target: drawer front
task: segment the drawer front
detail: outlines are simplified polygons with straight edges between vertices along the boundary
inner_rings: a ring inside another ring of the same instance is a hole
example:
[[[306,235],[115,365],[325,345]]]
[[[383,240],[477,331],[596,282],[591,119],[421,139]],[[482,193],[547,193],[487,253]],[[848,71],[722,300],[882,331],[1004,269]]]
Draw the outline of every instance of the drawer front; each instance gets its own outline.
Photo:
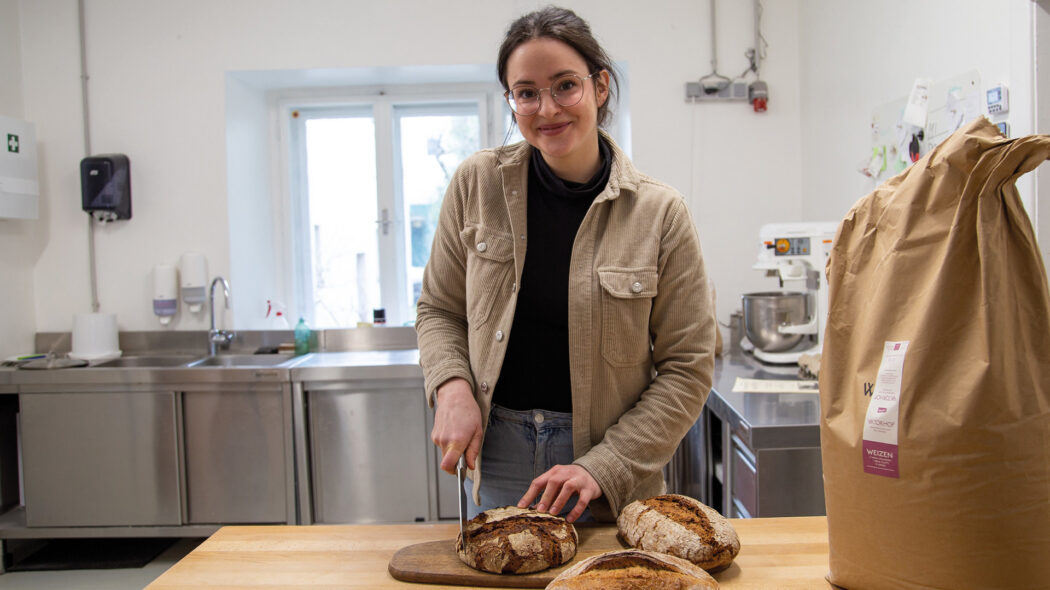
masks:
[[[734,513],[739,513],[739,517],[750,517],[759,515],[758,493],[758,477],[756,460],[753,454],[737,437],[733,436],[731,442],[730,460],[731,464],[731,508]]]

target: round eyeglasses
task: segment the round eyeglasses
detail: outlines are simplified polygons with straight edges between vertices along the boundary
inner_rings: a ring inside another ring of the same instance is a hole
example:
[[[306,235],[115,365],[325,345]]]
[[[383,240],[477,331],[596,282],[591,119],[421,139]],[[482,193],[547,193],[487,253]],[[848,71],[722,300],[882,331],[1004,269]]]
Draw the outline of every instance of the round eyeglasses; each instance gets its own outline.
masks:
[[[584,82],[597,74],[597,72],[584,78],[572,74],[564,75],[554,80],[550,87],[541,89],[534,86],[517,86],[504,94],[511,109],[517,114],[523,116],[529,116],[535,114],[540,109],[542,91],[548,91],[555,102],[559,105],[565,107],[570,107],[579,103],[582,99]]]

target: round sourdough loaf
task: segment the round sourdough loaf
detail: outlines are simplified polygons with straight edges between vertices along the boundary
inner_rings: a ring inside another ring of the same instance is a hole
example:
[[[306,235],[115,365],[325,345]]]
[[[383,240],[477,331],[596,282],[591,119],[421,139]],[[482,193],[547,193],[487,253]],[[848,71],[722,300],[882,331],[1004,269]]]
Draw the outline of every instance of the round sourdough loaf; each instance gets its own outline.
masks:
[[[571,566],[556,577],[547,585],[546,590],[704,590],[720,588],[718,583],[705,571],[692,563],[680,558],[665,554],[638,550],[622,550],[593,556]]]
[[[529,509],[522,509],[511,505],[485,511],[467,523],[464,533],[457,538],[456,549],[461,560],[469,566],[484,571],[495,573],[531,573],[564,564],[575,556],[579,537],[574,527],[563,518]]]
[[[740,544],[736,533],[726,518],[713,509],[690,497],[676,494],[666,494],[630,503],[620,512],[617,522],[619,534],[630,546],[640,549],[670,554],[687,560],[707,570],[716,571],[728,566],[739,552]]]

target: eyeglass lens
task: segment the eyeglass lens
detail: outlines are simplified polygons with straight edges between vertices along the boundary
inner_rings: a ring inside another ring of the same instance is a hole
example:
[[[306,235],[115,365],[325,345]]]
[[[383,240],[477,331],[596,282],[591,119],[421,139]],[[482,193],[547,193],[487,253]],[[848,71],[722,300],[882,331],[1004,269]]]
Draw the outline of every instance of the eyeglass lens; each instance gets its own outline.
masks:
[[[548,90],[555,102],[564,107],[574,106],[579,103],[583,95],[583,80],[578,76],[570,74],[556,79],[549,88],[542,89],[532,86],[523,86],[512,89],[507,96],[509,104],[514,112],[520,115],[531,115],[538,111],[543,90]]]

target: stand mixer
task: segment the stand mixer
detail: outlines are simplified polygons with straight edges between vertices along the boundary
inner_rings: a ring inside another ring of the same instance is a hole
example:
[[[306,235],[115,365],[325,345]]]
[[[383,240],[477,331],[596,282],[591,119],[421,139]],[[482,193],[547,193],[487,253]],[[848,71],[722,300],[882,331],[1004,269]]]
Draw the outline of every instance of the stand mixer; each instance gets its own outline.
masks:
[[[797,364],[802,354],[821,354],[824,329],[828,312],[828,292],[824,270],[839,222],[768,223],[760,228],[761,246],[753,268],[766,271],[766,276],[778,278],[780,290],[743,295],[744,317],[744,336],[741,342],[742,349],[750,351],[761,361],[773,364]]]

